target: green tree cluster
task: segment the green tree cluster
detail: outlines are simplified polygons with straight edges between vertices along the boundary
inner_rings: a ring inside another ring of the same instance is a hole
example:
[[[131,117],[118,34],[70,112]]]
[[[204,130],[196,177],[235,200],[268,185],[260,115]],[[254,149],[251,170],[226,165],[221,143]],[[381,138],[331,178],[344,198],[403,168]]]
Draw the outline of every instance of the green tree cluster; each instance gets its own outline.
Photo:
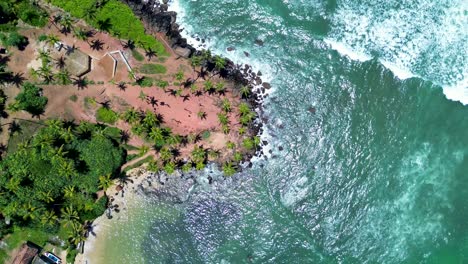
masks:
[[[50,120],[45,127],[39,130],[36,135],[27,142],[21,143],[15,152],[8,154],[0,163],[0,211],[2,217],[9,220],[11,226],[26,227],[45,230],[50,234],[69,234],[70,238],[61,236],[72,244],[79,240],[83,232],[83,222],[89,220],[93,220],[104,212],[107,201],[105,197],[97,200],[96,192],[103,187],[102,175],[115,175],[124,161],[124,151],[114,139],[108,134],[108,128],[88,123],[77,125],[62,122],[58,120]]]
[[[15,103],[11,106],[15,110],[23,110],[28,112],[36,116],[42,115],[48,102],[48,98],[42,95],[42,90],[41,88],[30,83],[25,83],[22,87],[22,91],[15,98]]]
[[[0,24],[8,24],[13,25],[20,19],[26,23],[38,27],[42,27],[46,25],[48,17],[47,13],[36,4],[35,1],[25,0],[2,0],[0,3]]]
[[[133,40],[140,46],[148,50],[150,49],[159,54],[166,54],[165,47],[152,36],[146,33],[143,25],[139,18],[135,16],[130,8],[123,3],[117,0],[100,1],[94,0],[46,0],[49,2],[64,9],[65,11],[70,12],[73,16],[84,19],[92,25],[100,30],[107,31],[116,36],[123,39]]]

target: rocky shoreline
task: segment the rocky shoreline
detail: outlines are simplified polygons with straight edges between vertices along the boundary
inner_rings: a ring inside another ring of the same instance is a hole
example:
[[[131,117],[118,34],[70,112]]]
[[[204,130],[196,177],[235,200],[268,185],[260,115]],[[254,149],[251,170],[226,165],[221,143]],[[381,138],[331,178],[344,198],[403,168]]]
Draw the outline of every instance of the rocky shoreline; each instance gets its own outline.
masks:
[[[177,13],[173,11],[168,11],[169,7],[169,0],[120,0],[124,3],[127,4],[142,21],[148,33],[154,34],[161,33],[167,37],[168,43],[179,57],[189,58],[202,52],[188,43],[186,38],[181,35],[182,30],[177,22]],[[252,89],[252,95],[248,101],[252,108],[256,110],[258,114],[258,118],[249,128],[251,133],[255,135],[260,135],[263,131],[263,123],[267,123],[268,119],[264,114],[263,103],[268,95],[267,91],[272,88],[269,82],[263,82],[261,78],[262,74],[260,71],[256,73],[251,66],[247,64],[243,65],[237,64],[226,58],[226,64],[225,69],[221,71],[220,75],[224,78],[232,81],[239,86],[246,85]],[[262,146],[266,146],[268,142],[263,140],[259,149],[254,155],[261,156],[265,155]],[[207,67],[208,72],[214,70],[214,64],[213,67]],[[252,158],[248,156],[248,161]],[[232,46],[231,49],[236,49]]]

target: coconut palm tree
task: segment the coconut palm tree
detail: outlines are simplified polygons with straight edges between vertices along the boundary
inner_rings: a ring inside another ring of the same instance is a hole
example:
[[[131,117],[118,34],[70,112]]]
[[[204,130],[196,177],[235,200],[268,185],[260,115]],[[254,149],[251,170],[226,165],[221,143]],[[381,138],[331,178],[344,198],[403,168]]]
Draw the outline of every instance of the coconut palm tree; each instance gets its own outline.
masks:
[[[124,121],[128,122],[128,123],[132,124],[140,120],[140,116],[138,112],[133,108],[129,108],[124,112],[122,117]]]
[[[251,93],[250,88],[247,86],[241,86],[240,91],[241,97],[245,99],[249,97]]]
[[[218,116],[218,120],[221,125],[227,125],[229,122],[228,116],[224,113],[220,113],[216,116]]]
[[[193,150],[192,149],[191,156],[192,160],[196,162],[196,163],[203,162],[206,160],[206,156],[207,154],[205,149],[201,146],[196,145]]]
[[[42,212],[41,216],[40,221],[43,226],[53,226],[57,223],[58,219],[58,218],[53,211],[49,211],[47,210],[43,212]]]
[[[222,82],[218,82],[220,83],[217,83],[215,87],[216,91],[219,95],[225,95],[226,91],[226,88],[224,83]]]
[[[73,24],[74,24],[73,20],[69,14],[64,15],[66,16],[62,16],[60,22],[59,22],[62,27],[60,31],[61,31],[62,34],[66,35],[71,32],[72,27],[73,29]]]
[[[202,110],[198,111],[197,115],[201,120],[205,119],[206,121],[207,115],[208,114],[204,111],[200,111]]]
[[[131,40],[127,40],[129,41],[124,42],[122,46],[123,46],[124,49],[128,49],[132,50],[135,49],[136,45],[135,47],[135,41]]]
[[[173,157],[174,157],[172,152],[169,148],[165,147],[164,147],[160,150],[159,155],[160,153],[160,158],[165,162],[167,162],[173,159]]]
[[[234,166],[231,162],[226,162],[223,166],[223,173],[227,176],[231,176],[235,174],[237,172],[235,167]]]
[[[224,111],[227,113],[231,111],[231,105],[230,101],[226,98],[224,98],[221,103],[221,107],[223,110]]]
[[[156,144],[161,146],[165,144],[165,139],[162,128],[157,127],[152,127],[150,133],[148,134],[149,138],[153,140]]]
[[[42,65],[38,70],[41,77],[46,84],[53,82],[54,78],[54,75],[50,66],[46,65]]]
[[[63,85],[67,85],[72,83],[72,81],[70,77],[70,75],[66,69],[62,69],[64,70],[60,70],[57,74],[56,72],[55,77],[59,84]]]
[[[89,82],[86,77],[82,78],[84,77],[79,77],[74,79],[73,80],[73,85],[77,86],[78,89],[81,90],[88,87]]]
[[[65,57],[62,56],[60,57],[59,58],[55,60],[55,65],[58,69],[62,69],[66,66],[65,59],[66,61]]]
[[[50,63],[52,59],[51,58],[49,52],[44,50],[39,50],[38,53],[38,57],[35,59],[40,59],[42,61],[42,65],[44,66]]]
[[[88,32],[80,28],[76,29],[78,30],[74,30],[74,36],[78,39],[84,41],[88,39]]]
[[[110,187],[114,184],[113,183],[111,179],[111,174],[106,174],[108,175],[103,175],[99,176],[99,182],[98,186],[99,188],[104,190],[104,192]]]
[[[250,108],[247,103],[241,102],[238,107],[240,115],[243,116],[249,114],[251,112]]]
[[[229,125],[225,124],[226,125],[222,125],[222,130],[224,134],[229,134],[230,133],[230,129]]]
[[[224,69],[227,63],[225,59],[217,55],[212,59],[214,59],[215,69],[218,71],[220,71]]]
[[[210,92],[212,91],[214,87],[213,83],[209,80],[208,80],[204,82],[204,89],[206,92]]]
[[[246,128],[245,127],[241,127],[240,129],[239,127],[238,134],[240,135],[244,135],[246,132]]]
[[[92,40],[89,44],[89,45],[93,51],[94,50],[99,51],[103,49],[104,42],[103,42],[98,39],[94,40]]]
[[[145,55],[148,59],[149,62],[153,57],[157,57],[157,53],[150,48],[149,49],[145,51]]]
[[[61,221],[64,227],[73,226],[74,224],[78,224],[79,218],[78,214],[76,210],[74,210],[72,205],[71,205],[61,209]]]
[[[73,198],[76,194],[74,186],[66,186],[64,189],[64,197],[67,198]]]
[[[155,113],[149,110],[145,112],[145,115],[142,121],[145,127],[149,129],[155,126],[160,125],[158,124],[158,120],[156,117]]]
[[[127,87],[127,86],[125,82],[122,81],[117,84],[118,88],[122,91],[125,91]]]
[[[52,34],[48,34],[46,39],[45,42],[50,45],[54,46],[55,44],[59,43],[60,40],[58,36]]]
[[[174,76],[176,80],[180,82],[181,81],[183,81],[184,77],[184,72],[181,70],[179,70]]]
[[[176,167],[175,163],[171,161],[171,162],[166,163],[164,167],[164,171],[168,174],[173,174],[175,171]]]

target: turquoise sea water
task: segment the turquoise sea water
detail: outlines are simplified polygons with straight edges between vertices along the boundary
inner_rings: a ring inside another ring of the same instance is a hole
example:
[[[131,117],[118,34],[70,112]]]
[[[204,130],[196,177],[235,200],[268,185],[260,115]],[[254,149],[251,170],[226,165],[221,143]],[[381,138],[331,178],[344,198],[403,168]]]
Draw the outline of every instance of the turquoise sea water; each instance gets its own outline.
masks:
[[[251,63],[272,83],[274,90],[267,100],[269,147],[274,151],[267,161],[257,161],[254,167],[237,176],[210,186],[200,185],[191,190],[188,200],[176,204],[158,201],[147,201],[137,215],[130,217],[123,233],[116,230],[107,244],[113,263],[442,263],[468,263],[468,105],[468,84],[466,80],[468,68],[468,2],[463,0],[377,1],[303,0],[199,1],[179,0],[171,7],[180,12],[179,18],[188,35],[196,34],[205,40],[210,48],[239,62]],[[265,41],[263,46],[254,45],[256,38]],[[316,109],[315,115],[307,111],[311,106]],[[227,52],[226,47],[236,47],[235,51]],[[244,57],[243,51],[249,51],[250,57]]]

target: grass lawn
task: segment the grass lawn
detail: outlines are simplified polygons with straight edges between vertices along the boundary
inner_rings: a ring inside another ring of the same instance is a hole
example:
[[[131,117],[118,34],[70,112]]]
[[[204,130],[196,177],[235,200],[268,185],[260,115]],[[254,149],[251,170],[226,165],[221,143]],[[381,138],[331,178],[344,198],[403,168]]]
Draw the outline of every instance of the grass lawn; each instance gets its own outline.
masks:
[[[125,172],[135,168],[140,167],[140,166],[153,160],[153,156],[149,155],[151,156],[146,157],[148,158],[143,159],[138,162],[137,162],[131,166],[126,167],[124,170]]]
[[[146,74],[165,74],[167,71],[166,67],[160,64],[145,64],[139,68],[139,72]]]
[[[133,49],[132,52],[132,56],[138,61],[142,61],[144,60],[144,56],[135,49]]]

